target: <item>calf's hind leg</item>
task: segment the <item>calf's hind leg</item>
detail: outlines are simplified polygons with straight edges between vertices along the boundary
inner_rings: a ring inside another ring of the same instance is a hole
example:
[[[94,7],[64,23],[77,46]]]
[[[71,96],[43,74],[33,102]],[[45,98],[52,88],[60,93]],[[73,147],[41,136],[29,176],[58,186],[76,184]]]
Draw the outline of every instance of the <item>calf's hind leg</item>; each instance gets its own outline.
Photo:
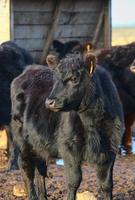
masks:
[[[36,169],[35,174],[35,183],[37,192],[39,199],[40,200],[47,200],[47,195],[45,182],[45,178],[47,175],[47,167],[45,161],[42,160],[38,158],[35,158]]]
[[[29,152],[29,156],[27,155],[28,153],[23,153],[25,154],[20,154],[19,161],[19,167],[20,167],[23,178],[26,185],[26,187],[28,194],[28,199],[31,200],[38,200],[38,199],[35,188],[34,181],[35,165],[35,164],[32,158],[32,156]]]
[[[105,200],[112,200],[112,196],[113,184],[113,169],[115,158],[115,153],[112,157],[114,158],[109,160],[108,160],[104,163],[97,164],[97,175],[99,186],[99,188],[103,195]]]
[[[10,124],[9,126],[5,126],[6,131],[7,135],[7,145],[8,161],[8,170],[17,170],[18,168],[18,162],[19,150],[13,139],[13,132],[12,134]]]

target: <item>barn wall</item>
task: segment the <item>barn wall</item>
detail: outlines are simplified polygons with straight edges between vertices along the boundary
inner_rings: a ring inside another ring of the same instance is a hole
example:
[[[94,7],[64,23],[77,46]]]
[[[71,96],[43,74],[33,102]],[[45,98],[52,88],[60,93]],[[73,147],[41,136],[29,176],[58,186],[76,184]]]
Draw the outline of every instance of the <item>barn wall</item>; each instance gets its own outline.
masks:
[[[11,25],[12,23],[12,31],[13,39],[21,46],[27,49],[37,58],[40,56],[48,34],[48,29],[52,23],[54,6],[54,0],[12,0],[12,20]],[[55,39],[58,39],[62,41],[75,40],[85,41],[88,40],[92,41],[94,35],[94,31],[98,22],[98,19],[103,6],[104,1],[100,0],[71,0],[65,1],[63,0],[62,2],[60,19],[59,21],[59,25],[55,34]],[[97,47],[103,47],[104,39],[104,34],[102,29],[101,31],[100,37],[97,44]]]

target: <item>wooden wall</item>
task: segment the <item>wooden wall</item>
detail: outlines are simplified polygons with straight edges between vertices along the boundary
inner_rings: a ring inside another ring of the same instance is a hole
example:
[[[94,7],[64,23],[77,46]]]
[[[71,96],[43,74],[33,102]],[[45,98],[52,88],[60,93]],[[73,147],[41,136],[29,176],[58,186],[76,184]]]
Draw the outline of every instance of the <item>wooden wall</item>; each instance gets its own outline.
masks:
[[[55,0],[11,0],[12,7],[11,12],[12,21],[11,19],[11,34],[13,39],[21,46],[29,50],[33,54],[38,60],[40,56],[44,47],[46,38],[47,38],[48,30],[51,25],[53,20],[53,16],[54,4]],[[98,23],[99,17],[102,11],[105,1],[101,0],[62,0],[61,12],[60,17],[59,24],[57,30],[55,34],[55,39],[58,39],[62,41],[75,40],[85,41],[88,40],[92,41]],[[100,33],[96,47],[104,47],[104,27],[101,23]]]

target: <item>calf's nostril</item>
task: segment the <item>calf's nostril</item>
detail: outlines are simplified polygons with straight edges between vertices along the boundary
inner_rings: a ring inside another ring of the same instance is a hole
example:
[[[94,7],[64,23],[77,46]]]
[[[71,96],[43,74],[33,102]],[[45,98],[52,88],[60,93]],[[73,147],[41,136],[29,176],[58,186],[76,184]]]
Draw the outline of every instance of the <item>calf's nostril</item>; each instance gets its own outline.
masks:
[[[55,100],[53,99],[46,99],[46,106],[49,107],[54,107],[55,105]]]
[[[55,100],[50,100],[49,105],[54,105],[55,104]]]

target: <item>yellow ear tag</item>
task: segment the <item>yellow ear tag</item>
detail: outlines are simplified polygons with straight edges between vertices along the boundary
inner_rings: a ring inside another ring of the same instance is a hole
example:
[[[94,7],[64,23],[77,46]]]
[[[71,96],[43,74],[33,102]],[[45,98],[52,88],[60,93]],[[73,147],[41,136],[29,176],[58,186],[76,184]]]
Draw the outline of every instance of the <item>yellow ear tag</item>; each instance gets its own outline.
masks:
[[[91,48],[90,44],[89,44],[86,46],[87,52],[89,52]]]
[[[90,66],[91,64],[90,68],[90,72],[88,73],[92,74],[93,70],[93,62],[91,60],[91,62]]]

